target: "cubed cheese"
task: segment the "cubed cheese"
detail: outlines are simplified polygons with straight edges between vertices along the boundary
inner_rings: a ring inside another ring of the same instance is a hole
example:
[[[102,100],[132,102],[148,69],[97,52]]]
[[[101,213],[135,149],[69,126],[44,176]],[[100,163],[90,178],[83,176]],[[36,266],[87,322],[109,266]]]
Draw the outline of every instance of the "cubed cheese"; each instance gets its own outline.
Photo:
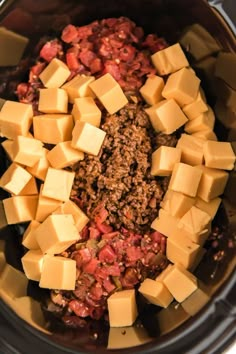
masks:
[[[94,97],[94,94],[91,89],[90,90],[89,84],[95,80],[95,76],[90,76],[82,75],[78,74],[71,80],[65,83],[62,87],[67,93],[69,98],[69,103],[74,103],[75,98],[82,97]]]
[[[26,104],[18,102],[10,101],[7,100],[3,106],[0,112],[0,127],[1,135],[10,139],[15,139],[19,135],[26,136],[32,123],[33,115],[33,110],[31,104]]]
[[[13,224],[30,221],[34,219],[35,219],[36,211],[38,200],[38,196],[14,196],[3,200],[3,203],[6,216],[8,224]]]
[[[1,273],[4,268],[6,263],[5,252],[5,240],[0,240],[0,275]]]
[[[42,142],[36,139],[23,136],[19,135],[14,142],[12,147],[13,155],[13,161],[15,162],[23,165],[32,167],[43,155],[43,146]]]
[[[207,166],[197,166],[196,168],[200,170],[202,173],[201,179],[197,193],[197,196],[207,202],[223,194],[225,187],[227,183],[229,174],[225,171],[206,167]]]
[[[227,170],[231,170],[234,168],[235,162],[236,157],[231,145],[229,142],[225,142],[213,141],[207,140],[209,141],[206,141],[203,147],[204,158],[205,160],[205,165],[208,167]]]
[[[44,255],[41,250],[29,250],[21,259],[22,264],[24,272],[26,276],[29,280],[38,281],[40,280],[42,269],[44,257]]]
[[[33,119],[34,137],[39,140],[45,143],[52,144],[56,144],[63,141],[67,141],[71,140],[72,135],[72,131],[74,124],[72,115],[66,114],[46,114],[42,115],[34,116]]]
[[[74,219],[75,225],[76,226],[78,231],[80,232],[88,222],[90,220],[89,219],[85,213],[76,205],[73,201],[69,200],[58,207],[53,213],[56,214],[70,214],[72,215]]]
[[[181,162],[188,164],[193,166],[198,165],[203,163],[203,146],[206,140],[186,134],[182,134],[180,138],[177,143],[176,147],[181,150]]]
[[[192,206],[183,216],[180,220],[179,223],[179,227],[183,228],[187,231],[194,234],[200,234],[203,232],[208,231],[210,230],[211,218],[209,214],[200,209],[195,206]]]
[[[198,287],[198,283],[197,279],[193,274],[188,271],[180,264],[175,264],[171,270],[167,275],[163,281],[164,283],[171,293],[176,300],[181,303],[182,302],[194,292]]]
[[[75,175],[75,173],[73,172],[68,171],[64,170],[60,170],[49,167],[42,190],[42,196],[54,199],[61,201],[65,201],[69,200],[72,187]]]
[[[97,156],[100,150],[106,135],[105,131],[94,126],[89,123],[84,122],[76,121],[76,123],[72,133],[72,140],[71,145],[72,147],[93,155]]]
[[[82,98],[77,98],[75,99],[72,111],[72,115],[74,119],[74,121],[78,120],[80,121],[87,122],[97,127],[99,127],[101,122],[101,112],[97,105],[92,97],[80,97]]]
[[[26,37],[6,28],[2,27],[0,27],[0,47],[5,49],[0,51],[0,67],[3,67],[14,66],[18,65],[22,57],[26,47],[30,39]]]
[[[74,260],[62,257],[51,257],[46,256],[43,263],[42,271],[40,280],[39,287],[44,288],[54,289],[69,290],[74,290],[76,281],[76,261]]]
[[[6,101],[5,99],[1,98],[0,99],[0,110],[1,110]]]
[[[171,215],[166,211],[163,209],[161,209],[160,208],[158,217],[152,222],[151,227],[152,228],[167,237],[171,237],[177,226],[179,222],[179,218],[176,217]]]
[[[89,86],[92,90],[96,96],[101,102],[106,109],[110,114],[113,114],[125,106],[128,102],[128,101],[120,86],[116,80],[114,79],[110,73],[108,73],[93,81],[91,82]]]
[[[195,206],[209,214],[211,218],[211,220],[213,220],[217,212],[222,200],[221,198],[217,197],[208,202],[205,201],[200,198],[196,198]]]
[[[33,177],[31,177],[29,181],[21,191],[18,195],[26,196],[29,195],[34,195],[38,194],[38,189],[36,179]]]
[[[40,73],[39,77],[45,87],[50,88],[57,88],[63,85],[70,75],[70,71],[66,64],[60,60],[56,58],[53,58],[43,71]]]
[[[39,249],[39,246],[35,236],[34,230],[35,230],[39,227],[40,223],[38,221],[34,220],[32,220],[29,224],[24,233],[23,236],[22,242],[23,246],[31,250],[35,250]]]
[[[201,90],[200,92],[200,89],[195,100],[191,103],[183,107],[183,111],[188,118],[190,120],[191,120],[198,117],[200,114],[206,112],[208,109],[208,107],[205,101]]]
[[[130,326],[134,323],[136,319],[138,314],[135,296],[135,289],[125,290],[113,293],[107,300],[108,304],[109,323],[111,327],[115,327]]]
[[[36,213],[35,218],[36,221],[41,222],[42,222],[54,211],[62,204],[62,201],[55,199],[46,197],[42,195],[42,191],[44,187],[44,183],[43,185],[42,183],[39,195]]]
[[[215,76],[221,79],[227,83],[232,89],[236,90],[236,79],[234,74],[236,63],[236,57],[235,53],[227,52],[221,52],[217,57],[216,61],[215,72]]]
[[[173,297],[169,291],[162,282],[153,280],[154,279],[146,278],[141,284],[138,290],[150,303],[155,305],[160,306],[165,308],[169,306],[169,304],[173,301]]]
[[[176,163],[180,162],[181,156],[181,150],[177,148],[165,146],[161,146],[155,151],[152,154],[151,175],[158,176],[166,176],[171,175],[173,168],[175,164]]]
[[[196,118],[195,118],[188,122],[185,126],[185,131],[190,134],[198,132],[204,130],[213,130],[215,122],[215,116],[213,111],[209,105],[208,107],[208,111],[205,112],[201,114]]]
[[[195,198],[190,197],[182,193],[176,192],[172,190],[168,189],[161,203],[161,207],[169,213],[169,214],[178,218],[181,218],[195,203]]]
[[[14,141],[9,139],[5,139],[7,140],[4,140],[1,144],[6,154],[8,159],[11,161],[12,161],[14,157],[13,154],[13,149]]]
[[[151,59],[159,75],[166,75],[174,72],[182,68],[189,66],[188,60],[187,59],[179,43],[177,43],[173,45],[166,48],[162,50],[158,51],[151,56]]]
[[[204,248],[200,248],[199,251],[196,256],[194,261],[193,262],[192,266],[189,269],[189,271],[193,273],[193,271],[194,273],[199,264],[202,260],[204,256],[206,253],[206,249]]]
[[[172,264],[168,264],[168,266],[154,279],[159,282],[163,282],[163,280],[171,269],[173,265]]]
[[[147,79],[144,85],[140,88],[140,92],[145,101],[150,105],[153,105],[157,103],[162,100],[162,91],[164,87],[164,79],[156,75],[150,75]]]
[[[12,298],[24,296],[28,293],[27,292],[28,280],[24,274],[20,271],[8,264],[6,264],[1,274],[0,281],[0,297],[4,297],[4,293],[5,294]]]
[[[216,135],[213,130],[209,128],[210,129],[207,129],[201,130],[191,134],[191,136],[201,138],[201,139],[217,141],[218,140]]]
[[[84,154],[83,152],[76,149],[72,148],[71,143],[71,141],[68,141],[64,142],[58,143],[52,150],[51,149],[47,155],[47,158],[50,164],[53,168],[60,169],[71,166],[75,163],[84,159]]]
[[[73,216],[69,214],[62,215],[58,215],[54,214],[55,215],[51,215],[34,231],[36,239],[43,253],[54,254],[58,254],[62,252],[69,247],[74,243],[80,239],[79,234],[74,222]]]
[[[47,113],[67,113],[68,105],[68,96],[65,90],[64,90],[60,88],[48,88],[46,89],[40,89],[39,92],[39,96],[38,109],[40,112]]]
[[[0,187],[9,192],[16,195],[20,193],[24,187],[25,187],[32,177],[30,173],[28,172],[23,168],[17,164],[16,163],[12,163],[0,178]]]
[[[47,153],[48,155],[49,150],[43,148],[43,154],[35,164],[31,167],[26,167],[26,169],[30,174],[43,181],[45,180],[48,168],[49,168],[50,164],[47,158]]]
[[[161,131],[167,134],[171,134],[186,123],[188,120],[178,105],[172,98],[168,100],[164,100],[146,109],[145,110],[148,115],[152,125],[156,132]]]
[[[174,167],[172,175],[170,180],[169,187],[170,189],[187,195],[191,197],[195,197],[197,194],[198,188],[201,178],[202,172],[199,168],[195,167],[182,163],[177,163]]]
[[[167,99],[173,99],[182,107],[191,103],[196,99],[199,89],[200,84],[200,80],[190,69],[184,68],[175,73],[171,74],[168,78],[164,88],[161,95]]]

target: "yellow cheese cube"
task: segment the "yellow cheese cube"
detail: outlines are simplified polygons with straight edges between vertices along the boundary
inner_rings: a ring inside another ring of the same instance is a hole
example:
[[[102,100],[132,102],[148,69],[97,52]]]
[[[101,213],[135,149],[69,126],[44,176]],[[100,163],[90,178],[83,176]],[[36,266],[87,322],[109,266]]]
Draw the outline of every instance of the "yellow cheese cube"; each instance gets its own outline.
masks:
[[[150,342],[152,339],[148,334],[145,328],[141,326],[132,326],[128,327],[111,327],[109,328],[109,332],[107,348],[108,350],[113,349],[121,349],[135,347]]]
[[[151,56],[151,59],[159,75],[166,75],[174,72],[184,67],[190,66],[187,59],[179,43],[177,43],[175,44],[155,53]]]
[[[213,131],[213,130],[209,128],[209,129],[200,130],[200,131],[193,133],[190,135],[192,136],[207,140],[211,140],[216,141],[218,140],[216,135]]]
[[[39,77],[45,87],[50,88],[57,88],[63,85],[70,75],[70,71],[66,64],[60,60],[56,58],[53,58],[49,64],[46,67],[40,74]]]
[[[32,177],[31,176],[25,169],[15,163],[12,163],[0,178],[0,187],[9,192],[16,195],[20,193],[24,187],[25,187]]]
[[[215,116],[213,110],[208,105],[208,111],[205,112],[201,114],[196,118],[195,118],[188,122],[185,126],[185,130],[186,132],[191,134],[194,133],[204,130],[208,129],[213,130],[215,122]]]
[[[155,75],[150,75],[147,79],[144,85],[140,88],[140,92],[145,101],[150,105],[153,105],[162,100],[162,91],[164,87],[164,82],[163,78],[160,77]]]
[[[194,260],[192,265],[189,269],[189,271],[193,273],[193,271],[194,273],[199,264],[202,260],[204,256],[206,253],[206,249],[204,248],[200,248],[198,253],[195,258],[195,260]]]
[[[101,112],[97,105],[92,97],[83,97],[79,98],[75,98],[74,103],[72,111],[72,115],[74,119],[74,121],[78,120],[80,121],[87,122],[97,127],[99,127],[101,122]]]
[[[168,189],[160,205],[166,211],[171,215],[180,218],[193,206],[195,202],[195,198],[190,197],[181,193]]]
[[[152,125],[156,132],[161,131],[167,134],[171,134],[186,123],[188,120],[178,105],[172,98],[168,100],[164,100],[146,109],[145,110],[148,115]]]
[[[15,139],[19,135],[26,136],[32,123],[33,115],[33,110],[31,104],[26,104],[7,100],[3,106],[0,112],[0,127],[1,135],[10,139]]]
[[[208,202],[205,201],[200,198],[196,198],[195,206],[209,214],[211,218],[211,220],[213,220],[217,212],[222,200],[221,198],[217,197]]]
[[[105,131],[102,130],[94,126],[89,123],[84,122],[76,121],[76,123],[72,133],[72,140],[71,145],[72,147],[93,155],[97,156],[98,155],[106,135]]]
[[[173,168],[175,164],[176,163],[180,162],[181,156],[181,150],[177,148],[165,146],[162,146],[152,153],[151,175],[158,176],[166,176],[171,175]]]
[[[58,143],[52,150],[51,149],[47,155],[47,158],[50,164],[53,168],[61,169],[72,165],[75,163],[84,159],[84,154],[83,152],[76,149],[72,148],[71,143],[71,141],[68,141],[64,142]]]
[[[38,189],[36,181],[37,180],[33,177],[31,177],[29,181],[21,191],[18,195],[24,196],[25,194],[25,196],[30,195],[34,195],[38,194]]]
[[[183,107],[183,111],[188,118],[190,120],[191,120],[198,117],[200,114],[206,112],[208,109],[208,107],[204,99],[202,92],[201,93],[200,89],[195,100],[191,103]]]
[[[182,302],[188,297],[196,290],[197,290],[198,286],[197,278],[191,273],[184,268],[181,264],[175,264],[171,270],[163,281],[164,283],[171,293],[176,300],[181,303]]]
[[[179,223],[179,227],[184,229],[189,232],[195,234],[200,234],[203,232],[209,231],[210,230],[211,218],[209,214],[200,209],[195,206],[192,206],[183,216],[180,220]]]
[[[207,288],[201,283],[199,283],[199,286],[197,290],[192,293],[189,297],[184,300],[181,304],[185,311],[192,316],[194,316],[209,302],[210,298],[210,297],[207,293]]]
[[[56,214],[70,214],[72,215],[74,219],[75,225],[76,226],[78,231],[80,232],[88,222],[90,220],[89,219],[85,213],[73,202],[70,200],[69,200],[58,207],[53,213]]]
[[[135,296],[135,289],[125,290],[113,293],[107,300],[108,304],[108,308],[109,320],[110,327],[115,327],[130,326],[134,323],[136,319],[138,314]]]
[[[174,167],[172,175],[169,184],[169,188],[177,192],[180,192],[187,195],[191,197],[195,197],[196,196],[202,173],[202,172],[199,168],[195,167],[182,163],[177,163]]]
[[[203,163],[203,146],[205,142],[205,140],[197,137],[193,137],[192,135],[182,134],[180,138],[177,143],[176,147],[181,150],[181,162],[188,164],[192,166],[198,165]]]
[[[53,214],[55,215],[51,215],[34,231],[36,239],[43,253],[52,254],[58,254],[64,251],[74,243],[80,239],[79,234],[74,222],[73,216],[69,214],[63,215],[59,215]]]
[[[91,89],[90,90],[89,84],[95,80],[95,76],[90,76],[80,75],[78,74],[71,80],[65,83],[62,87],[67,93],[69,98],[69,103],[74,103],[75,98],[82,97],[95,97],[95,96]]]
[[[164,88],[161,95],[167,99],[174,99],[181,107],[189,104],[193,102],[197,97],[199,89],[200,84],[200,80],[190,69],[184,68],[175,73],[171,74],[168,78]]]
[[[75,173],[64,170],[60,170],[49,167],[45,180],[42,190],[42,196],[62,201],[66,201],[69,200],[72,187],[75,175]]]
[[[110,114],[114,114],[115,113],[122,108],[128,103],[128,101],[120,86],[112,76],[111,74],[107,73],[99,78],[92,82],[91,82],[89,86],[99,100]]]
[[[155,305],[160,306],[165,308],[169,306],[169,304],[173,301],[173,297],[169,291],[162,282],[153,280],[149,278],[146,278],[141,284],[138,290],[150,303]]]
[[[216,61],[215,72],[215,76],[221,79],[227,83],[232,89],[236,90],[236,79],[234,74],[236,62],[236,57],[235,53],[227,52],[221,52],[217,57]]]
[[[45,180],[48,168],[49,168],[50,164],[47,158],[47,155],[49,151],[47,149],[43,148],[43,154],[37,162],[31,167],[26,167],[26,169],[30,174],[43,181]]]
[[[23,236],[22,242],[23,246],[31,250],[35,250],[39,249],[39,246],[35,236],[34,230],[35,230],[39,227],[40,223],[38,221],[34,220],[32,220],[29,224],[24,233]]]
[[[22,164],[26,166],[33,166],[43,155],[43,146],[42,142],[36,139],[18,135],[12,147],[13,149],[14,162]]]
[[[234,168],[235,162],[236,157],[231,145],[229,142],[225,142],[213,141],[207,140],[209,141],[206,141],[203,147],[204,158],[205,160],[205,165],[208,167],[227,170],[231,170]]]
[[[68,107],[68,96],[65,90],[64,90],[60,88],[48,88],[46,89],[40,89],[39,92],[39,96],[38,109],[40,112],[49,113],[67,113]]]
[[[24,296],[28,293],[27,292],[28,280],[24,274],[20,271],[8,264],[6,264],[1,274],[0,281],[0,297],[3,297],[5,293],[10,297],[12,298]]]
[[[74,290],[76,281],[76,261],[74,260],[62,257],[45,257],[42,269],[41,279],[40,280],[39,287],[44,288],[54,289],[69,290]]]
[[[22,57],[29,40],[28,38],[5,28],[4,27],[0,27],[0,47],[5,49],[0,52],[0,65],[1,67],[6,66],[14,66],[18,65]]]
[[[39,140],[45,143],[52,144],[56,144],[63,141],[67,141],[71,140],[72,135],[72,131],[74,124],[72,115],[66,114],[46,114],[42,115],[34,116],[33,119],[34,137]]]
[[[35,219],[36,210],[38,201],[38,196],[14,196],[3,200],[3,203],[6,216],[8,224],[13,224],[30,221],[34,219]]]
[[[158,326],[162,335],[170,332],[177,328],[182,324],[188,319],[190,318],[189,314],[186,313],[181,305],[175,302],[172,302],[167,309],[163,309],[157,313]]]
[[[173,265],[172,264],[168,264],[168,266],[154,279],[159,282],[163,282],[163,280],[171,269]]]
[[[187,269],[191,268],[198,253],[200,249],[200,246],[192,241],[191,239],[186,236],[188,234],[179,229],[177,229],[175,233],[174,233],[167,239],[166,254],[168,260],[175,264],[175,263],[179,263],[181,264]]]
[[[43,191],[44,186],[42,183],[39,195],[36,213],[35,220],[39,222],[43,222],[49,215],[59,207],[62,203],[61,201],[51,198],[46,197],[42,195],[42,191]]]
[[[29,280],[38,281],[40,280],[42,269],[44,257],[44,255],[41,250],[29,250],[21,259],[22,264],[24,272],[26,276]]]
[[[13,153],[13,149],[14,141],[9,139],[5,139],[7,140],[4,140],[1,144],[6,154],[8,159],[11,161],[12,161],[14,157]]]
[[[197,196],[207,202],[223,194],[226,185],[228,180],[229,175],[226,171],[205,167],[207,166],[197,166],[196,168],[200,170],[202,172],[202,176],[201,179],[197,193]]]
[[[157,231],[166,236],[167,237],[171,237],[177,226],[179,222],[179,218],[176,217],[171,215],[166,211],[163,209],[161,209],[160,208],[158,217],[152,222],[151,227],[152,228]]]
[[[179,222],[178,226],[175,231],[174,234],[175,238],[180,240],[185,239],[187,239],[198,245],[203,246],[209,235],[211,231],[211,224],[209,224],[208,228],[205,229],[200,232],[197,233],[192,231],[187,231],[189,230],[185,229],[183,224]],[[192,269],[193,266],[196,262],[196,258],[200,257],[199,256],[199,252],[200,254],[201,252],[199,248],[198,251],[194,256],[194,259],[191,259],[191,265],[189,265],[188,269]]]
[[[5,242],[4,240],[0,240],[0,275],[5,266],[6,262],[5,253],[4,254],[5,250]]]

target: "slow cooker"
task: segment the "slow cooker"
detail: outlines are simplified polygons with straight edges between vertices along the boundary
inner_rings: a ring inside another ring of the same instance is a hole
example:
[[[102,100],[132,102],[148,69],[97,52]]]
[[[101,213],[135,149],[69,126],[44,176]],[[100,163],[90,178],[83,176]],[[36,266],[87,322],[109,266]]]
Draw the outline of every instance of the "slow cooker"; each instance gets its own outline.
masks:
[[[231,142],[235,149],[236,131],[236,110],[235,91],[230,87],[232,98],[229,106],[234,118],[229,122],[217,107],[221,105],[228,108],[229,92],[227,83],[213,75],[212,63],[220,52],[236,52],[236,5],[234,0],[145,0],[141,1],[135,0],[103,0],[89,1],[57,0],[36,2],[32,0],[1,0],[0,5],[0,25],[29,38],[29,44],[24,54],[25,59],[29,56],[32,49],[44,34],[58,34],[68,24],[84,25],[94,20],[111,17],[127,16],[144,28],[146,33],[156,33],[166,39],[168,43],[176,43],[188,28],[195,24],[202,26],[217,42],[219,50],[204,57],[194,58],[190,41],[184,48],[192,66],[200,78],[210,104],[215,110],[217,119],[215,130],[219,140]],[[57,328],[52,333],[47,330],[41,317],[38,326],[32,326],[14,311],[1,299],[0,304],[0,352],[4,354],[11,353],[27,354],[38,353],[109,353],[220,353],[227,352],[236,339],[236,295],[235,248],[227,249],[226,242],[222,242],[222,249],[225,254],[221,262],[215,262],[213,254],[208,253],[196,270],[197,275],[206,285],[211,298],[196,315],[191,317],[175,304],[164,311],[165,329],[161,331],[158,327],[155,311],[143,312],[142,321],[147,333],[140,332],[138,346],[128,346],[121,336],[119,345],[112,349],[106,347],[108,329],[94,322],[87,330]],[[21,269],[20,257],[21,251],[19,235],[21,232],[20,227],[7,226],[1,204],[0,209],[0,239],[6,240],[6,261],[16,268]],[[223,203],[217,215],[218,220],[229,223],[230,236],[236,235],[236,204],[235,171],[232,171],[225,192]],[[0,98],[5,99],[15,99],[14,90],[25,74],[24,70],[19,73],[15,67],[1,67],[0,72]],[[35,284],[29,284],[28,293],[37,301],[42,295]],[[2,148],[0,168],[2,174],[6,167],[6,159]],[[0,194],[2,200],[6,195],[1,189]],[[131,338],[133,334],[127,330],[126,335]],[[234,70],[231,77],[235,76]]]

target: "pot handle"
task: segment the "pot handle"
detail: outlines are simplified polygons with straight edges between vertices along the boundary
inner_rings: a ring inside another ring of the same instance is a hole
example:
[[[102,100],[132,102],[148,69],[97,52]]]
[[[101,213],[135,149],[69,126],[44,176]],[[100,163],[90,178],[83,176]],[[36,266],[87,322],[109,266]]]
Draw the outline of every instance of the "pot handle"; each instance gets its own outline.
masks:
[[[208,0],[209,5],[214,8],[215,8],[225,21],[235,36],[236,36],[236,7],[235,0]]]

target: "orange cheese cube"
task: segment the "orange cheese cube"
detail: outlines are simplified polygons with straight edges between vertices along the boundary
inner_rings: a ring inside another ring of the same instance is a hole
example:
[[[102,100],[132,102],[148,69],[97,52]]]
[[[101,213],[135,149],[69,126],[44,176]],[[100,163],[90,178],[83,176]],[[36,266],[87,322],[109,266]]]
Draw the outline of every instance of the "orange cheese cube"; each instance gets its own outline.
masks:
[[[91,82],[89,86],[96,96],[101,102],[106,109],[110,114],[114,114],[115,113],[122,108],[128,103],[128,101],[120,86],[117,82],[112,76],[111,74],[107,73],[99,78],[92,82]]]
[[[65,83],[62,87],[67,93],[69,98],[69,103],[74,103],[75,99],[75,98],[82,97],[95,97],[94,93],[92,91],[89,86],[89,84],[95,80],[95,76],[90,76],[80,75],[78,74],[71,80]]]
[[[25,231],[23,235],[22,243],[24,247],[29,248],[27,249],[35,250],[39,249],[39,246],[35,236],[34,232],[40,224],[38,221],[34,220],[32,220],[29,224]]]
[[[161,131],[167,134],[171,134],[186,123],[188,120],[178,105],[172,98],[168,100],[164,100],[146,109],[145,110],[148,115],[152,125],[156,132]]]
[[[35,220],[39,222],[42,222],[54,211],[62,204],[62,202],[58,200],[46,197],[42,195],[42,191],[44,187],[44,186],[42,183],[39,195],[37,209],[35,217]]]
[[[203,150],[205,162],[205,166],[213,168],[228,170],[232,170],[234,168],[236,157],[231,144],[229,142],[225,142],[213,141],[207,140],[203,146]]]
[[[176,217],[169,214],[166,210],[160,208],[158,217],[152,222],[151,227],[152,228],[162,234],[167,237],[171,237],[177,227],[177,226],[179,222],[179,218]]]
[[[29,250],[21,259],[22,264],[24,272],[26,276],[29,280],[38,281],[40,280],[41,276],[42,269],[44,257],[44,255],[41,250]]]
[[[196,99],[199,89],[200,84],[200,80],[190,69],[184,68],[174,73],[169,76],[161,95],[167,99],[173,99],[182,107],[191,103]]]
[[[221,203],[222,199],[218,197],[215,198],[208,202],[205,201],[200,198],[196,198],[195,206],[209,214],[211,218],[211,220],[213,220],[216,214]]]
[[[171,269],[173,265],[172,264],[168,264],[168,266],[162,271],[161,272],[161,273],[154,279],[159,282],[163,282],[163,280]]]
[[[182,193],[176,192],[172,190],[168,189],[164,196],[164,197],[160,205],[166,211],[171,215],[180,218],[194,205],[196,199],[188,196]]]
[[[75,290],[76,276],[76,261],[74,260],[62,257],[54,257],[46,256],[43,263],[42,272],[39,284],[39,287],[44,288],[52,289],[71,290]]]
[[[111,327],[115,327],[130,326],[134,323],[136,319],[138,314],[135,296],[135,289],[125,290],[113,293],[108,299],[108,304],[109,322]]]
[[[58,143],[52,150],[51,149],[47,155],[47,158],[50,164],[53,168],[61,169],[72,165],[75,163],[84,159],[84,154],[83,152],[76,149],[72,148],[71,143],[71,141],[68,141],[64,142]]]
[[[191,134],[194,133],[208,129],[213,130],[215,122],[215,116],[213,110],[208,105],[208,111],[205,112],[201,114],[196,118],[195,118],[188,122],[185,126],[185,130],[186,132]]]
[[[0,110],[1,110],[6,101],[5,99],[0,98]]]
[[[198,117],[200,114],[206,112],[208,109],[208,107],[204,99],[202,92],[201,93],[200,89],[195,100],[191,103],[183,107],[183,111],[188,118],[190,120],[191,120]]]
[[[43,154],[37,162],[31,167],[26,167],[26,169],[30,174],[43,181],[45,180],[48,168],[49,168],[50,164],[47,158],[47,155],[49,151],[47,149],[43,148]]]
[[[75,225],[76,226],[78,231],[80,232],[88,222],[90,220],[89,219],[85,213],[73,202],[70,200],[60,205],[53,213],[56,214],[70,214],[72,215],[74,219]]]
[[[97,156],[98,155],[106,135],[105,131],[102,130],[94,126],[89,123],[84,122],[76,121],[76,123],[72,133],[72,140],[71,145],[72,147],[93,155]]]
[[[6,264],[1,274],[0,281],[0,297],[4,299],[6,293],[8,297],[13,298],[17,298],[23,296],[25,296],[27,293],[28,280],[24,274],[20,271],[8,264]]]
[[[38,201],[38,196],[14,196],[3,200],[3,204],[8,224],[13,224],[30,221],[34,219],[35,219],[36,210]]]
[[[149,278],[146,278],[141,284],[138,290],[150,303],[159,306],[166,308],[167,308],[172,301],[173,301],[173,297],[169,291],[163,283]]]
[[[40,73],[39,77],[45,87],[50,88],[57,88],[63,85],[70,75],[70,71],[66,64],[60,60],[56,58],[53,58],[43,71]]]
[[[75,175],[75,173],[73,172],[68,171],[64,170],[60,170],[49,167],[45,180],[42,190],[42,196],[54,199],[61,201],[65,201],[69,200],[72,187]]]
[[[42,142],[36,139],[18,135],[12,147],[13,149],[13,161],[30,167],[34,165],[43,155],[43,146]]]
[[[19,135],[26,136],[32,123],[33,115],[33,110],[31,104],[26,104],[7,100],[3,106],[0,112],[0,127],[1,135],[10,139],[15,139]]]
[[[213,131],[212,129],[208,128],[207,129],[201,130],[191,134],[191,136],[197,137],[202,139],[209,140],[217,141],[218,140],[216,135]]]
[[[210,230],[211,218],[209,214],[198,208],[196,206],[192,206],[183,216],[180,220],[179,223],[179,227],[184,229],[190,233],[199,234],[205,231],[209,231]]]
[[[33,177],[31,177],[29,181],[21,191],[18,195],[24,196],[25,194],[25,196],[30,195],[34,195],[38,194],[38,189],[36,179]]]
[[[159,77],[155,75],[152,75],[148,77],[144,85],[140,88],[140,92],[145,101],[150,105],[153,105],[157,103],[163,99],[162,96],[162,91],[164,87],[164,82],[163,78]]]
[[[13,155],[13,151],[14,141],[9,139],[5,139],[7,140],[4,140],[1,144],[6,154],[8,159],[11,161],[12,161],[14,157]]]
[[[197,194],[199,184],[201,179],[202,173],[202,172],[199,168],[195,167],[182,163],[177,163],[174,167],[173,171],[169,184],[169,188],[177,192],[180,192],[187,195],[191,197],[195,197]]]
[[[189,66],[188,60],[187,59],[179,43],[175,44],[155,53],[151,56],[151,59],[159,75],[166,75],[174,72],[185,67]]]
[[[192,166],[198,165],[203,163],[203,146],[205,142],[205,140],[198,137],[195,137],[191,135],[184,134],[183,133],[177,143],[176,147],[181,150],[181,162],[188,164]]]
[[[101,112],[97,105],[92,97],[80,97],[82,98],[77,98],[75,99],[72,111],[72,115],[74,119],[74,121],[78,120],[80,121],[87,122],[97,127],[99,127],[101,122]]]
[[[36,239],[43,253],[52,254],[58,254],[64,251],[74,243],[80,239],[80,236],[74,222],[73,216],[69,214],[60,215],[52,214],[54,215],[49,215],[47,219],[34,231]]]
[[[60,142],[65,141],[71,140],[72,135],[72,131],[74,124],[72,115],[66,114],[46,114],[42,115],[34,116],[33,119],[34,137],[39,140],[45,143],[52,144],[56,144]]]
[[[0,187],[9,192],[16,195],[20,193],[30,180],[32,177],[29,172],[28,172],[23,168],[15,163],[12,163],[0,178]]]
[[[45,89],[40,89],[39,92],[39,96],[38,109],[40,112],[47,113],[67,113],[68,107],[68,96],[65,90],[58,88],[49,88]]]
[[[166,176],[171,175],[173,168],[175,164],[176,163],[180,162],[181,158],[181,151],[180,149],[166,146],[162,146],[152,153],[151,175],[158,176]]]

